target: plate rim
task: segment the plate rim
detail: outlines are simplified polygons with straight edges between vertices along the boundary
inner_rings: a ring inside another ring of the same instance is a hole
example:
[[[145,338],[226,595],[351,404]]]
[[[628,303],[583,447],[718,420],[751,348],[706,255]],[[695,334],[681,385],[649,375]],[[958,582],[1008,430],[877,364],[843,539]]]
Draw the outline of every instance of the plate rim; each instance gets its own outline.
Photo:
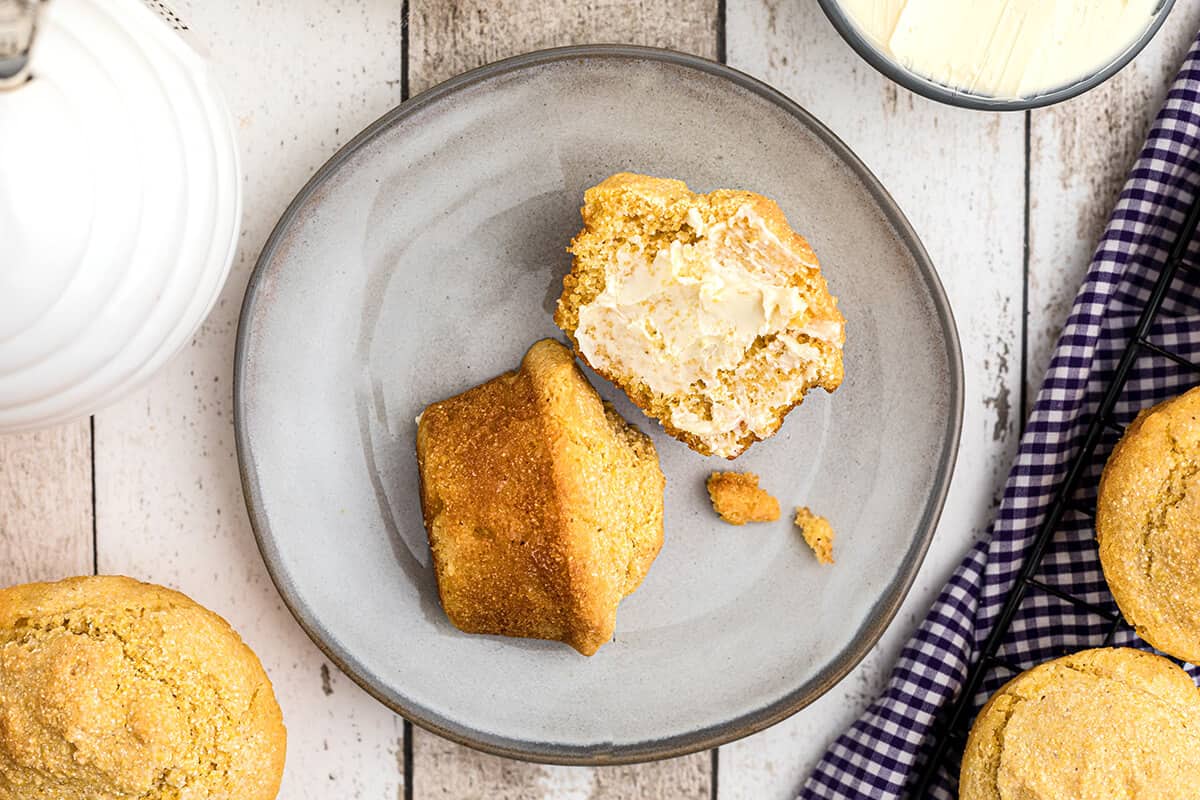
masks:
[[[233,418],[238,470],[251,528],[267,572],[290,614],[322,653],[365,692],[413,724],[449,740],[489,754],[536,763],[577,766],[623,765],[673,758],[727,744],[781,722],[825,694],[863,660],[889,626],[910,591],[933,538],[950,487],[959,449],[964,402],[964,375],[960,341],[951,305],[935,268],[919,237],[891,195],[858,156],[816,117],[780,91],[747,74],[714,60],[663,48],[623,44],[588,44],[541,49],[499,60],[462,73],[424,91],[389,110],[348,141],[313,174],[288,205],[265,242],[249,278],[239,316],[234,358]],[[919,523],[921,529],[899,568],[893,590],[881,597],[849,647],[814,677],[775,702],[707,727],[674,736],[625,744],[581,747],[492,736],[417,711],[406,698],[375,684],[351,664],[353,657],[325,641],[324,629],[295,590],[291,578],[276,566],[279,550],[263,508],[245,422],[245,368],[252,319],[267,268],[302,207],[347,160],[397,122],[454,93],[497,76],[562,61],[617,58],[665,63],[721,78],[755,94],[793,116],[829,147],[862,183],[913,256],[919,272],[928,287],[945,338],[951,410],[941,443],[936,480]]]

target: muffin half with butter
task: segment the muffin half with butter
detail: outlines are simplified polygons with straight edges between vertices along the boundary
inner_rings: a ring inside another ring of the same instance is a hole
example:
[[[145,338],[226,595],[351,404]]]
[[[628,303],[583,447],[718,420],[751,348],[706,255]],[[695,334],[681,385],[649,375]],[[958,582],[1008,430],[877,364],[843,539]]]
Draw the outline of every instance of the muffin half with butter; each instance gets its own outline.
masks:
[[[660,421],[668,432],[702,454],[736,458],[753,443],[772,435],[813,386],[835,391],[843,377],[844,320],[806,240],[791,229],[776,202],[748,191],[720,190],[705,195],[691,192],[682,181],[624,173],[613,176],[585,192],[584,227],[570,245],[575,260],[558,303],[555,322],[568,334],[578,355],[592,368],[622,388],[644,412]]]
[[[224,620],[178,592],[122,577],[91,576],[50,583],[31,583],[0,590],[0,798],[7,800],[116,800],[123,797],[150,800],[269,800],[277,796],[284,762],[286,735],[270,681],[255,655]]]

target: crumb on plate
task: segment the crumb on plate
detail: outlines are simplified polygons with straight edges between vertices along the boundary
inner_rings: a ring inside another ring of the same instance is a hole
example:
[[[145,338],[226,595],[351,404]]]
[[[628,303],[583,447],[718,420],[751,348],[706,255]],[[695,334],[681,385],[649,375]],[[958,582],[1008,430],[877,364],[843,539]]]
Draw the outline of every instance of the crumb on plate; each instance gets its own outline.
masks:
[[[799,527],[806,542],[812,550],[818,561],[822,564],[833,564],[834,560],[832,552],[834,533],[832,526],[825,518],[814,514],[806,507],[797,507],[795,515],[794,524]]]
[[[759,477],[753,473],[713,472],[707,480],[707,487],[714,509],[725,522],[735,525],[740,525],[750,522],[774,521],[780,518],[780,506],[776,499],[758,486]]]

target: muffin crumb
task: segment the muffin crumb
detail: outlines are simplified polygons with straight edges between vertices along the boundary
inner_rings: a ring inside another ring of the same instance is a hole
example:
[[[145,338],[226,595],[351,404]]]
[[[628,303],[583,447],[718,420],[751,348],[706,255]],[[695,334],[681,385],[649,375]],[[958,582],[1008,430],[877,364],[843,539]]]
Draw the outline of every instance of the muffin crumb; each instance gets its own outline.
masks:
[[[748,522],[761,522],[778,520],[780,516],[780,506],[776,499],[758,486],[759,478],[755,473],[713,472],[707,480],[707,489],[716,513],[727,523],[740,526]]]
[[[814,514],[806,507],[798,507],[795,514],[794,523],[799,527],[806,542],[812,550],[819,563],[824,564],[834,564],[833,551],[834,530],[826,518]]]

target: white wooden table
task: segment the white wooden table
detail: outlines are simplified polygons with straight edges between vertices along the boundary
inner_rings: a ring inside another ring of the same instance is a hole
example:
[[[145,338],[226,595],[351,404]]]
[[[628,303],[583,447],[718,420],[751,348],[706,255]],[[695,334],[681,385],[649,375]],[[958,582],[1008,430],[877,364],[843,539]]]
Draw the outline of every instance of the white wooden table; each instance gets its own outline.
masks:
[[[238,127],[245,178],[245,216],[238,258],[219,304],[192,343],[144,390],[89,420],[30,435],[0,437],[0,584],[92,573],[123,573],[177,587],[227,617],[261,656],[276,686],[290,733],[284,800],[348,798],[753,798],[790,798],[826,745],[878,692],[899,649],[965,549],[989,524],[1020,428],[1060,325],[1127,169],[1200,22],[1200,3],[1181,2],[1154,43],[1115,80],[1084,97],[1049,110],[1002,115],[956,110],[915,97],[879,76],[845,45],[811,0],[236,0],[220,1],[176,4],[215,63]],[[958,467],[941,525],[913,591],[889,631],[862,664],[823,699],[773,729],[716,750],[655,764],[591,769],[532,765],[479,754],[412,727],[367,696],[326,661],[291,619],[267,577],[249,528],[236,468],[230,398],[234,338],[241,297],[259,248],[292,196],[319,165],[357,131],[406,97],[472,66],[551,44],[604,41],[649,43],[717,58],[771,83],[812,111],[859,153],[904,208],[937,265],[958,317],[966,372],[966,410]]]

